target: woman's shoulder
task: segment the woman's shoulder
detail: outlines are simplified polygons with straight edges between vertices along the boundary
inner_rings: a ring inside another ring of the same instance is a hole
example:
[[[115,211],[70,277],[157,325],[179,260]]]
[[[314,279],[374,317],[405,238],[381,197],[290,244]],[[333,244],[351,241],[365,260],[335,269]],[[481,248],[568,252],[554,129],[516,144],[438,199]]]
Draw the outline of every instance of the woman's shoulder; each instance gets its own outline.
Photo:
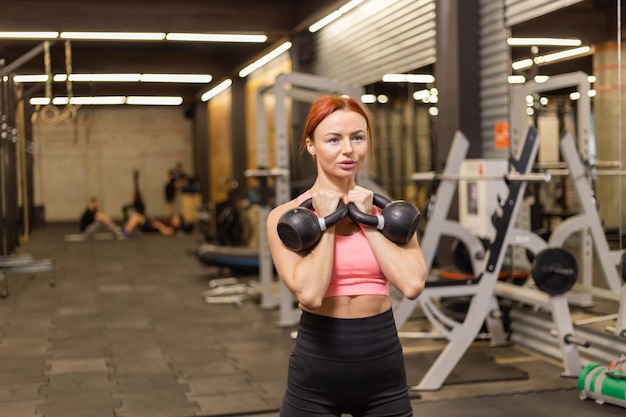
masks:
[[[301,194],[289,201],[285,203],[279,205],[272,209],[269,214],[268,221],[271,221],[277,223],[280,216],[289,210],[299,206],[304,201],[308,198],[310,198],[310,193],[307,189],[307,191]]]
[[[277,218],[287,211],[300,205],[298,198],[295,198],[285,203],[279,205],[275,207],[270,211],[269,216],[271,218]]]

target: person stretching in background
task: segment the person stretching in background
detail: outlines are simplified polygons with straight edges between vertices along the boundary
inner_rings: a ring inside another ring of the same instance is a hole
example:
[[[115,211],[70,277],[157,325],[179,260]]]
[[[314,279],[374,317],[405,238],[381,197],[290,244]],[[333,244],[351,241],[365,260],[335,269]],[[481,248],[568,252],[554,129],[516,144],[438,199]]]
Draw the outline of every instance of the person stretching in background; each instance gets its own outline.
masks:
[[[187,181],[187,176],[183,169],[182,163],[178,162],[174,168],[168,170],[166,174],[167,179],[164,190],[165,198],[165,208],[166,216],[169,217],[173,216],[175,202],[178,189],[180,189]]]
[[[85,236],[89,236],[101,229],[103,226],[111,230],[119,237],[121,237],[121,228],[107,215],[99,211],[99,199],[94,196],[90,200],[87,206],[81,216],[79,224],[80,233]]]
[[[145,215],[135,212],[133,212],[123,227],[121,233],[123,238],[129,237],[133,230],[138,229],[145,233],[149,233],[158,232],[163,235],[167,236],[174,235],[179,229],[187,233],[192,232],[192,225],[185,222],[181,215],[173,215],[172,218],[159,220],[153,219],[148,219]]]

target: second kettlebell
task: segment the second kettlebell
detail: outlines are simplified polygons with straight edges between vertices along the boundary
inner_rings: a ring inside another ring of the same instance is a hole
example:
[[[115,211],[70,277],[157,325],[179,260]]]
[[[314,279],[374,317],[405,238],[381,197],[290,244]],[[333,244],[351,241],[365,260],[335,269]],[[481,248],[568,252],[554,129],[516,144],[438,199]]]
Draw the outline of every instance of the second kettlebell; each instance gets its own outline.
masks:
[[[397,244],[405,244],[410,241],[417,229],[420,212],[414,205],[406,201],[400,200],[392,201],[378,194],[374,194],[373,199],[374,205],[382,209],[382,212],[376,216],[361,212],[353,203],[348,204],[348,215],[355,221],[368,226],[377,228],[388,239]]]

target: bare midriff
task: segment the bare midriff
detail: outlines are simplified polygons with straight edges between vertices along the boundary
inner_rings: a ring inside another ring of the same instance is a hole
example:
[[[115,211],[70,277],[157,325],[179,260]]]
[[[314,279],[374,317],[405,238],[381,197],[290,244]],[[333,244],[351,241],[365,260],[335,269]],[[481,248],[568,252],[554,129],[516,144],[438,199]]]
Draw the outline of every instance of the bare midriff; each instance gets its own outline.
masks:
[[[361,318],[373,316],[388,311],[391,307],[391,302],[389,296],[379,295],[358,295],[354,296],[340,296],[324,298],[320,307],[313,310],[305,308],[300,304],[300,308],[305,311],[320,315],[337,318]]]

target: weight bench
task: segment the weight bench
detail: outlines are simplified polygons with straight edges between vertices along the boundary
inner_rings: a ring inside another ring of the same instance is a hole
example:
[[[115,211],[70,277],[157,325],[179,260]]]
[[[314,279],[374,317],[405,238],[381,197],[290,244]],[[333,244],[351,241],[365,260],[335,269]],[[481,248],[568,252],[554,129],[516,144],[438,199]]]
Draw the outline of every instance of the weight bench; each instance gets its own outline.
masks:
[[[225,268],[235,271],[241,271],[245,273],[253,273],[258,274],[260,264],[259,257],[259,249],[254,247],[234,246],[223,246],[207,243],[203,243],[196,248],[195,253],[198,259],[203,263],[207,265]]]
[[[2,289],[0,289],[0,297],[5,298],[9,295],[8,283],[8,274],[17,273],[33,274],[41,272],[54,272],[55,266],[51,259],[34,260],[31,254],[16,254],[14,255],[8,255],[0,256],[0,282],[4,282]],[[55,287],[56,283],[54,274],[52,273],[49,284],[51,288]]]

